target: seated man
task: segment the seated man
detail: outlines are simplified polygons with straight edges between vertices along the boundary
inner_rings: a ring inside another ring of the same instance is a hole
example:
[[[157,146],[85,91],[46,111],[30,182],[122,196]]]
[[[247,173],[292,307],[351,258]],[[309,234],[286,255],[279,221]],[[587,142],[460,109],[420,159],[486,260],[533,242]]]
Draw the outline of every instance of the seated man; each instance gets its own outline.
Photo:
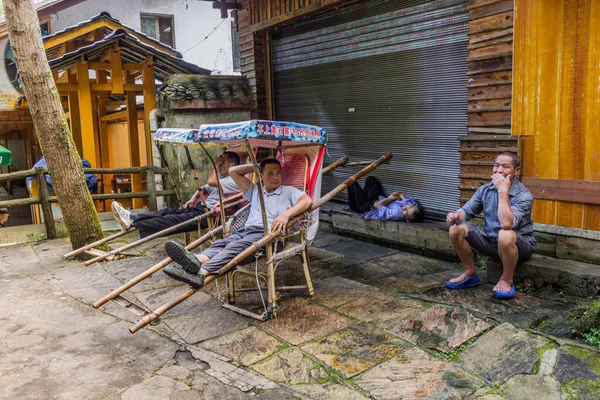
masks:
[[[368,176],[363,190],[357,182],[348,187],[349,207],[354,211],[363,213],[362,218],[366,220],[399,221],[417,222],[422,221],[424,216],[423,209],[413,197],[406,198],[401,192],[394,192],[389,197],[384,197],[380,182],[376,177]]]
[[[179,243],[172,241],[166,243],[165,247],[169,257],[182,267],[169,266],[163,269],[166,274],[174,279],[185,282],[196,288],[202,287],[206,276],[210,274],[216,274],[232,259],[255,242],[264,236],[263,221],[257,185],[246,178],[245,174],[253,171],[253,165],[243,165],[231,169],[230,174],[244,194],[245,198],[251,202],[250,213],[245,226],[224,239],[217,240],[212,246],[197,256],[189,252]],[[267,158],[261,162],[259,167],[260,175],[263,185],[263,192],[268,226],[272,232],[280,232],[286,229],[289,219],[294,216],[310,208],[312,204],[312,200],[308,195],[293,187],[281,185],[281,165],[279,161],[273,158]]]
[[[518,262],[523,262],[530,259],[536,248],[536,241],[533,235],[533,223],[531,218],[533,197],[530,192],[516,177],[520,171],[520,160],[517,155],[511,152],[503,152],[496,158],[491,182],[480,187],[469,201],[461,208],[455,212],[448,213],[446,220],[450,227],[449,234],[451,242],[465,269],[463,274],[445,283],[451,290],[477,286],[479,281],[473,261],[472,248],[482,254],[502,261],[503,273],[499,281],[493,289],[497,298],[512,298],[516,295],[513,283],[513,276]],[[483,229],[464,223],[484,211],[485,223]]]
[[[139,229],[140,238],[142,238],[189,220],[204,213],[204,207],[201,201],[200,191],[196,191],[192,198],[180,208],[164,208],[158,211],[139,213],[130,212],[114,200],[112,204],[112,210],[115,218],[125,230],[133,226]],[[220,177],[220,182],[224,198],[228,198],[240,192],[240,190],[229,174],[229,169],[240,164],[240,156],[234,152],[225,152],[214,161]],[[207,184],[202,187],[202,193],[206,198],[206,206],[210,209],[219,203],[219,197],[217,187],[216,173],[213,168],[209,176]],[[190,224],[175,232],[179,233],[196,230],[195,224]],[[204,218],[201,222],[201,228],[208,228],[208,222]]]

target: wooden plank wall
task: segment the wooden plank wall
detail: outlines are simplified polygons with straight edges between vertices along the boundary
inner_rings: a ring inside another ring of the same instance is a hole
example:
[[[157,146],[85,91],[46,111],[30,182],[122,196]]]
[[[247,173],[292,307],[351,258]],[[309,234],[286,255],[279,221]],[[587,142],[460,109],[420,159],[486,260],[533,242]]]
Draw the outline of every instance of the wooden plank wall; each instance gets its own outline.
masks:
[[[241,72],[248,79],[253,99],[253,105],[251,115],[254,118],[270,119],[272,115],[271,104],[271,75],[269,57],[269,31],[278,27],[296,22],[300,20],[342,5],[351,3],[358,0],[240,0],[241,8],[238,14],[238,29],[240,37]]]
[[[479,186],[489,182],[494,160],[498,153],[506,150],[518,152],[517,138],[511,136],[512,56],[513,34],[513,0],[470,0],[468,4],[469,16],[468,99],[468,135],[461,138],[460,155],[460,200],[462,204],[472,196]]]
[[[572,197],[570,202],[550,200],[554,198],[550,192],[533,193],[539,198],[534,201],[534,222],[596,230],[600,230],[600,206],[587,204],[576,187],[583,182],[592,190],[592,197],[600,198],[600,28],[600,3],[596,0],[515,0],[515,43],[513,132],[522,137],[524,156],[524,175],[531,178],[531,182],[540,181],[546,188],[560,184],[559,192]]]

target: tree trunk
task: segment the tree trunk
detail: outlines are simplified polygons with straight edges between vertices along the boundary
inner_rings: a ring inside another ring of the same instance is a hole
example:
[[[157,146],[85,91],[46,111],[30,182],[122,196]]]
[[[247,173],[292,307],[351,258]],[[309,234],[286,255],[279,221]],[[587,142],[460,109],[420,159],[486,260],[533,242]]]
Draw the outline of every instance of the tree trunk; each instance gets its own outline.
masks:
[[[99,240],[103,234],[95,207],[84,178],[81,159],[71,137],[58,92],[46,56],[40,32],[38,18],[31,0],[4,0],[4,9],[9,36],[41,148],[46,160],[56,195],[60,204],[73,248],[78,248],[89,242]]]

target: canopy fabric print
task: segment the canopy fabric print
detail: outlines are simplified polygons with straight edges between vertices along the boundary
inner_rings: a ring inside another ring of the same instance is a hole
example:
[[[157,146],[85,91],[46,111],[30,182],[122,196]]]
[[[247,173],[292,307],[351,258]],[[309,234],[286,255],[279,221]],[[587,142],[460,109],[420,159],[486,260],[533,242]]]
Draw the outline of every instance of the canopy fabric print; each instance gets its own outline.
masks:
[[[182,144],[195,144],[198,136],[198,129],[189,129],[167,128],[159,128],[154,135],[154,140],[157,142],[173,143]]]
[[[321,144],[325,144],[327,140],[325,129],[317,126],[291,122],[260,120],[251,120],[243,122],[220,124],[204,124],[200,126],[198,138],[199,142],[211,142],[225,140],[260,139],[286,141]]]

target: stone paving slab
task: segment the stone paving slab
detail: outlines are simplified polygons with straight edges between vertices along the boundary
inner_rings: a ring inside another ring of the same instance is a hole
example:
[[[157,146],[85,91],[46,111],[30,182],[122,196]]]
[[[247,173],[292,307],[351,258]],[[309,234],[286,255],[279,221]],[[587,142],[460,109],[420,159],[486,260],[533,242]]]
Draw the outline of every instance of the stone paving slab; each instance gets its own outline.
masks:
[[[361,298],[340,307],[338,311],[356,319],[372,323],[381,328],[386,328],[398,323],[403,319],[425,309],[427,305],[421,301],[405,298],[396,298],[387,296],[380,294],[376,294]]]
[[[281,338],[291,344],[295,345],[327,335],[331,332],[339,330],[349,325],[351,321],[344,317],[317,305],[311,304],[305,300],[300,298],[295,298],[281,302],[277,318],[267,321],[262,324],[261,328]]]
[[[103,268],[122,282],[125,283],[142,273],[153,266],[156,262],[146,257],[131,257],[103,264]],[[154,289],[177,286],[181,286],[182,284],[170,278],[169,278],[161,269],[128,290],[134,293]]]
[[[417,275],[426,275],[433,274],[445,271],[456,270],[457,268],[461,268],[460,265],[415,254],[404,252],[397,252],[397,253],[377,258],[373,260],[373,262],[393,269],[397,274],[408,275],[416,274]]]
[[[306,395],[308,399],[317,400],[363,400],[367,399],[356,391],[335,383],[326,383],[324,384],[315,384],[293,385],[287,386],[291,389],[302,394]]]
[[[388,293],[403,293],[418,294],[414,297],[418,297],[419,293],[428,289],[445,287],[444,282],[461,273],[462,271],[453,270],[427,275],[419,275],[415,274],[405,275],[401,274],[395,275],[396,273],[368,282],[370,284],[379,288],[379,289]]]
[[[552,371],[554,376],[561,385],[565,386],[565,390],[570,396],[580,399],[596,399],[600,398],[600,353],[592,350],[580,347],[566,345],[560,347],[557,353],[557,358],[554,370]]]
[[[116,288],[121,286],[121,282],[104,270],[101,266],[97,265],[87,267],[78,263],[64,268],[55,269],[52,273],[52,280],[49,284],[54,287],[67,293],[77,299],[87,304],[91,304],[102,298]]]
[[[327,246],[327,250],[336,253],[342,254],[360,260],[373,260],[377,258],[396,253],[399,251],[388,247],[381,246],[356,240],[352,240],[346,241]]]
[[[234,360],[243,365],[248,366],[266,358],[284,346],[282,342],[255,327],[248,327],[248,328],[202,342],[200,346],[207,349]]]
[[[322,360],[328,365],[346,376],[351,377],[363,372],[367,369],[392,357],[409,346],[406,342],[386,333],[378,331],[363,323],[332,334],[314,343],[303,345],[302,350]]]
[[[179,346],[148,331],[132,335],[127,330],[128,325],[79,302],[61,292],[55,292],[48,286],[31,279],[0,279],[1,302],[0,315],[0,337],[4,338],[6,345],[0,347],[0,398],[55,398],[72,399],[119,398],[119,392],[140,381],[141,376],[149,377],[150,372],[171,358]]]
[[[315,282],[314,281],[315,295],[311,300],[330,308],[335,308],[341,305],[349,302],[355,300],[360,297],[366,296],[376,290],[374,287],[341,277],[331,277],[333,278],[321,279]]]
[[[191,344],[200,342],[218,336],[230,333],[240,329],[244,328],[248,325],[249,320],[239,315],[221,307],[204,310],[195,311],[190,313],[169,318],[163,320],[163,322],[172,329],[187,343]]]
[[[252,368],[269,379],[279,383],[296,384],[316,382],[326,379],[328,375],[324,368],[310,359],[306,355],[296,348],[290,348],[276,354],[268,360],[253,365]]]
[[[522,374],[528,374],[532,372],[536,363],[540,360],[538,353],[541,349],[553,345],[550,341],[540,336],[531,334],[525,331],[515,328],[512,324],[504,323],[481,336],[477,341],[459,356],[459,363],[466,369],[492,383],[497,384],[515,375]]]
[[[459,308],[440,305],[435,305],[413,317],[407,319],[394,327],[392,332],[424,348],[428,348],[447,352],[460,345],[492,326],[490,323],[475,317],[470,313]]]
[[[190,290],[189,285],[180,285],[175,287],[170,287],[151,290],[135,293],[135,296],[147,310],[154,310],[170,301],[174,300]],[[205,293],[199,291],[185,301],[179,304],[161,316],[163,319],[189,313],[193,311],[201,311],[221,307],[221,303]]]
[[[318,248],[326,248],[333,245],[352,240],[351,238],[333,234],[334,233],[325,233],[319,232],[313,241],[312,246]]]
[[[375,398],[379,400],[430,398],[435,399],[464,398],[482,386],[480,382],[454,367],[449,363],[438,359],[417,348],[412,348],[402,353],[394,359],[377,366],[360,377],[357,384]]]

